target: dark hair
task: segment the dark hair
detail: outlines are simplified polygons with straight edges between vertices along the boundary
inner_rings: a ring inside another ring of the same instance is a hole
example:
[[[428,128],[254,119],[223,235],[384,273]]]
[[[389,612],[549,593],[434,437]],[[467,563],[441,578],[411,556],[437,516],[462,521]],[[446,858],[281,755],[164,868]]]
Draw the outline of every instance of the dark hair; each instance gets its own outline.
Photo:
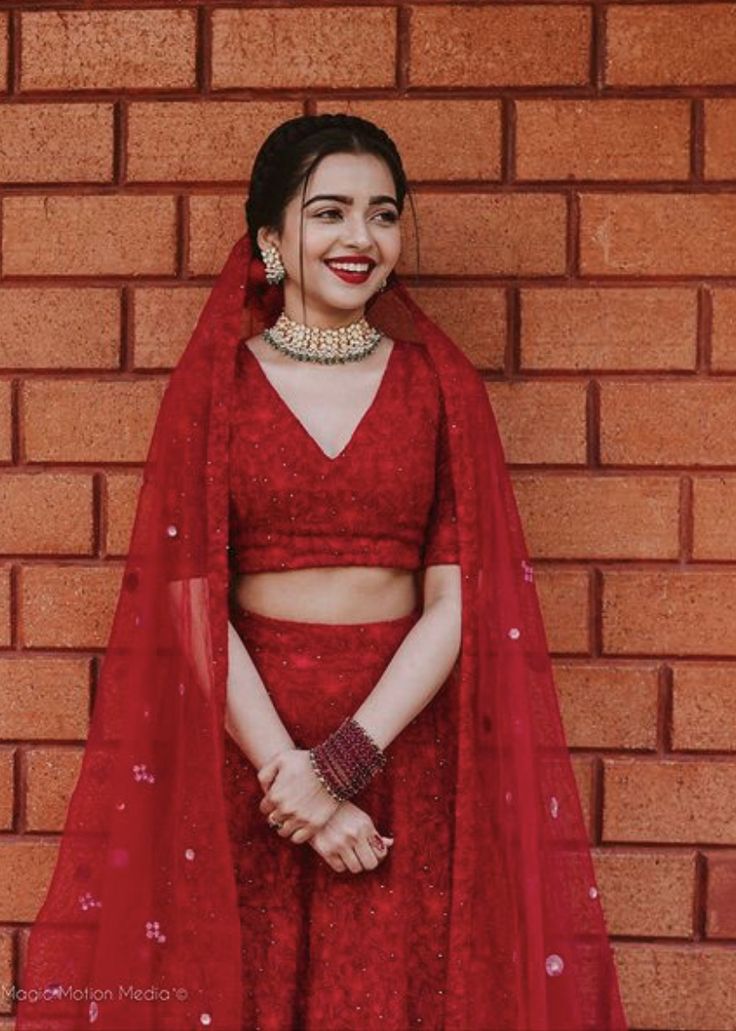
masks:
[[[304,199],[309,178],[321,159],[332,153],[372,154],[384,160],[390,171],[395,185],[399,214],[403,212],[405,196],[409,197],[414,219],[418,266],[418,237],[415,208],[399,152],[390,136],[371,121],[357,116],[339,113],[300,116],[283,122],[272,131],[261,146],[254,160],[250,178],[249,193],[245,205],[246,222],[253,255],[259,253],[257,233],[264,226],[282,233],[285,208],[301,186]],[[302,268],[302,300],[305,305],[303,286],[303,236],[300,234],[300,264]],[[394,278],[393,269],[388,279],[389,285]]]

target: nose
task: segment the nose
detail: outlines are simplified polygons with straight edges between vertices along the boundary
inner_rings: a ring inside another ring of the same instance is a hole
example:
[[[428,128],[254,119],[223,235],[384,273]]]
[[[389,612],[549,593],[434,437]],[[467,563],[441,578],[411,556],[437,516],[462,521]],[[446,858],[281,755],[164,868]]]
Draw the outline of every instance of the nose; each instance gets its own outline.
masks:
[[[346,229],[345,235],[346,243],[351,243],[354,247],[364,249],[372,244],[372,238],[363,216],[356,212],[346,219],[344,224]]]

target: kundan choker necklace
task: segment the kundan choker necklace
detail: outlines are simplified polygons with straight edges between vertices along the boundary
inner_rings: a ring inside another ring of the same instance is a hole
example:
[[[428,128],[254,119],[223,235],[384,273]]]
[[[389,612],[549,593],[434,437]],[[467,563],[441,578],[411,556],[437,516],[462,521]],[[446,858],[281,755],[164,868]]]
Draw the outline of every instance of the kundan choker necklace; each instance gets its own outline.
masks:
[[[365,316],[348,325],[335,328],[321,328],[296,322],[282,312],[273,326],[263,330],[263,338],[279,351],[297,360],[331,364],[359,360],[371,354],[382,337],[382,333],[366,321]]]

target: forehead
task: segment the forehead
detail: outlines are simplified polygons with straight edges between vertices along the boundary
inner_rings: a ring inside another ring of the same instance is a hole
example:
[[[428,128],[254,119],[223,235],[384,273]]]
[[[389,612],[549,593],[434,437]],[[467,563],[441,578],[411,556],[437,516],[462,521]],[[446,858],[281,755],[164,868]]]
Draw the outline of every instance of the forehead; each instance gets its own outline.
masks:
[[[323,158],[312,174],[307,188],[306,199],[318,193],[339,193],[361,198],[380,193],[395,196],[396,192],[392,176],[388,166],[384,160],[372,154],[333,153]]]

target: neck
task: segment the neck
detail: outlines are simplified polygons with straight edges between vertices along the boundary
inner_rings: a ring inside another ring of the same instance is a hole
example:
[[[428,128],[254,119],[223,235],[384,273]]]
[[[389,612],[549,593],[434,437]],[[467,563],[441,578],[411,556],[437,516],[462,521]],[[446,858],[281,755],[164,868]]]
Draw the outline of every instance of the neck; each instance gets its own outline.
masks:
[[[305,307],[301,302],[301,296],[294,297],[285,295],[283,313],[295,323],[317,329],[338,329],[352,324],[365,317],[365,305],[348,311],[343,311],[332,309],[316,309],[308,300]]]

